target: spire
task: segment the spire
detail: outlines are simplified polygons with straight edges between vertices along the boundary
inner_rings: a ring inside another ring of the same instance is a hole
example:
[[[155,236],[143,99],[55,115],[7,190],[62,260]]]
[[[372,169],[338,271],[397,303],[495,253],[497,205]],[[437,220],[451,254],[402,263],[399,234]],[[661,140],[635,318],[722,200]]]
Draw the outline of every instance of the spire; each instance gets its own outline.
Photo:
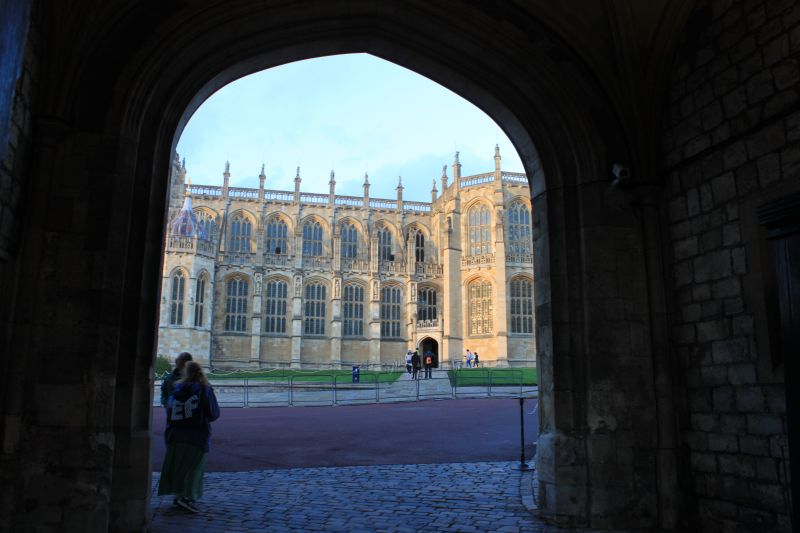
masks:
[[[437,195],[437,190],[435,178],[433,181],[432,179],[431,199],[432,203],[436,201]]]
[[[368,173],[366,172],[365,171],[364,178],[364,185],[369,185],[368,177]]]
[[[329,203],[333,204],[335,200],[335,187],[336,183],[335,178],[335,174],[334,170],[330,170],[329,189]]]
[[[225,173],[229,173],[230,171],[230,165],[229,161],[226,161],[225,166]]]
[[[495,180],[500,182],[502,178],[501,167],[501,158],[500,153],[499,144],[496,144],[495,149],[494,159],[495,163]]]
[[[230,164],[227,160],[225,164],[225,169],[223,175],[224,178],[223,183],[223,197],[227,197],[228,193],[230,173]]]
[[[402,184],[402,177],[398,175],[398,184],[396,188],[397,193],[398,207],[400,209],[402,209],[403,193],[404,188]]]
[[[296,175],[294,179],[295,186],[294,193],[294,202],[299,204],[300,198],[300,186],[301,182],[300,171],[300,167],[298,166],[296,171]]]
[[[459,159],[459,151],[455,152],[453,167],[454,179],[454,183],[458,184],[461,176],[461,165]]]
[[[266,178],[265,171],[265,165],[263,162],[259,176],[259,200],[263,200],[264,196],[264,187]]]
[[[265,174],[265,165],[266,164],[262,163],[260,174],[259,176],[262,177],[260,176],[266,177]]]
[[[364,207],[369,207],[369,194],[370,184],[368,178],[368,173],[366,172],[365,171],[363,188],[364,192]]]
[[[404,189],[403,185],[402,184],[402,177],[400,176],[398,176],[398,184],[397,189]]]

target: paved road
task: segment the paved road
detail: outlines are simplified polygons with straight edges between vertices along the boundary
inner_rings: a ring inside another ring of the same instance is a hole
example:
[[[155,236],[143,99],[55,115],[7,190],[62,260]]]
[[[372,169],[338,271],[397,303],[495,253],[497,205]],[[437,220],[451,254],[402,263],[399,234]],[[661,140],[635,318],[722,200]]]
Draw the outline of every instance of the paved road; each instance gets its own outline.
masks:
[[[214,423],[208,472],[230,472],[283,468],[409,464],[437,464],[488,461],[513,461],[519,459],[519,402],[515,399],[461,399],[453,400],[349,406],[317,407],[224,408],[220,419]],[[164,410],[156,407],[153,414],[154,442],[153,466],[160,471],[164,453],[163,435]],[[531,458],[536,437],[536,400],[525,400],[526,458]]]

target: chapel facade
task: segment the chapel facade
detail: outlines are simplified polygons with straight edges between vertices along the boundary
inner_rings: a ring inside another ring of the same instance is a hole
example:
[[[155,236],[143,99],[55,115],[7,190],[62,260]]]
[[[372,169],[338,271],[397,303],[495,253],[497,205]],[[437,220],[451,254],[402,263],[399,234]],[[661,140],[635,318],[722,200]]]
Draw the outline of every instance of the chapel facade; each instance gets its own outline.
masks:
[[[441,195],[434,179],[430,202],[404,201],[402,181],[398,182],[396,199],[371,198],[369,178],[365,173],[362,197],[336,195],[335,172],[331,171],[328,194],[302,192],[299,167],[293,192],[265,189],[267,178],[262,166],[259,189],[230,187],[230,165],[226,163],[222,186],[198,185],[187,182],[186,166],[174,157],[170,190],[170,204],[164,254],[158,354],[170,357],[188,350],[204,365],[213,368],[344,368],[354,365],[383,368],[403,363],[407,350],[431,351],[436,365],[446,369],[462,364],[465,349],[478,353],[483,366],[535,366],[533,267],[530,193],[526,174],[502,171],[499,147],[495,147],[495,170],[463,177],[456,152],[450,181],[445,165],[440,179]]]

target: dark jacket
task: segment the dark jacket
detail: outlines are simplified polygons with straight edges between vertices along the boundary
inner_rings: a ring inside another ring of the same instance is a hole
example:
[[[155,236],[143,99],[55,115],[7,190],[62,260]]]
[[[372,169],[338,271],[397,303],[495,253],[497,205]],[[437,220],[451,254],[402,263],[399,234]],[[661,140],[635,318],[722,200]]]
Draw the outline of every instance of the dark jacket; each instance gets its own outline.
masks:
[[[161,388],[161,405],[166,408],[168,404],[169,397],[171,396],[174,384],[181,379],[180,371],[176,368],[165,376],[162,381]]]
[[[174,386],[172,395],[169,399],[167,410],[167,428],[165,432],[165,439],[168,446],[174,443],[185,443],[208,451],[211,433],[211,422],[219,418],[220,414],[219,406],[212,387],[205,387],[199,383],[189,383],[177,382]]]
[[[414,353],[412,356],[412,364],[413,368],[420,368],[421,364],[420,357],[418,353]]]

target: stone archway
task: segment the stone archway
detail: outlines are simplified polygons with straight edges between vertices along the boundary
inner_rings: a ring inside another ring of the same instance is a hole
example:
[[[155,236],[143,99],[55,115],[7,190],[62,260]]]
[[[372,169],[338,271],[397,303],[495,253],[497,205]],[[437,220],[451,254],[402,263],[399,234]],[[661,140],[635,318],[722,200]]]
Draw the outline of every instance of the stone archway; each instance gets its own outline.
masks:
[[[439,357],[439,343],[434,339],[430,337],[424,337],[419,343],[419,352],[424,362],[424,358],[429,351],[433,354],[433,367],[438,368],[440,364]]]
[[[95,312],[80,324],[88,335],[70,347],[83,374],[60,376],[68,382],[53,388],[54,398],[66,401],[82,384],[91,383],[78,409],[92,420],[74,432],[75,448],[101,488],[65,499],[66,510],[86,505],[109,510],[101,517],[114,530],[141,530],[149,489],[149,429],[152,357],[157,319],[160,265],[170,156],[181,130],[193,111],[218,88],[243,75],[291,61],[337,53],[366,52],[415,70],[467,98],[495,119],[513,141],[531,181],[535,250],[537,341],[540,369],[540,505],[543,514],[562,523],[654,528],[659,524],[658,486],[671,474],[668,456],[655,458],[662,446],[654,414],[655,385],[648,343],[649,308],[641,290],[647,276],[640,255],[644,246],[637,219],[608,191],[607,176],[611,162],[631,160],[619,116],[580,58],[543,21],[524,13],[503,13],[464,2],[456,10],[426,2],[327,2],[308,0],[287,4],[237,2],[233,4],[210,1],[155,10],[147,3],[93,22],[97,34],[77,44],[76,60],[47,73],[62,91],[43,101],[35,154],[34,188],[43,191],[32,214],[41,216],[62,199],[56,181],[73,196],[91,198],[89,217],[60,228],[34,224],[26,229],[26,239],[41,244],[78,238],[77,248],[99,262],[95,279],[73,279],[62,288],[81,292],[81,304]],[[34,295],[24,306],[46,311],[53,305],[37,279],[24,278],[19,292]],[[72,416],[63,421],[44,406],[37,406],[26,427],[75,427]],[[45,360],[50,349],[30,339],[14,345],[14,356]],[[21,437],[17,452],[22,464],[46,450],[29,434]],[[55,313],[42,331],[68,331],[76,319]],[[51,261],[34,245],[26,248],[23,260],[35,268]],[[608,333],[633,330],[640,344],[620,342]],[[25,499],[33,474],[20,471],[20,502]],[[624,316],[608,312],[608,301],[631,310]],[[615,266],[600,271],[610,252],[618,256]],[[70,40],[60,33],[51,37],[54,48]],[[625,447],[624,463],[609,451]],[[39,375],[41,363],[28,363],[32,375]],[[639,464],[637,471],[614,467]],[[596,358],[593,345],[604,347]]]

